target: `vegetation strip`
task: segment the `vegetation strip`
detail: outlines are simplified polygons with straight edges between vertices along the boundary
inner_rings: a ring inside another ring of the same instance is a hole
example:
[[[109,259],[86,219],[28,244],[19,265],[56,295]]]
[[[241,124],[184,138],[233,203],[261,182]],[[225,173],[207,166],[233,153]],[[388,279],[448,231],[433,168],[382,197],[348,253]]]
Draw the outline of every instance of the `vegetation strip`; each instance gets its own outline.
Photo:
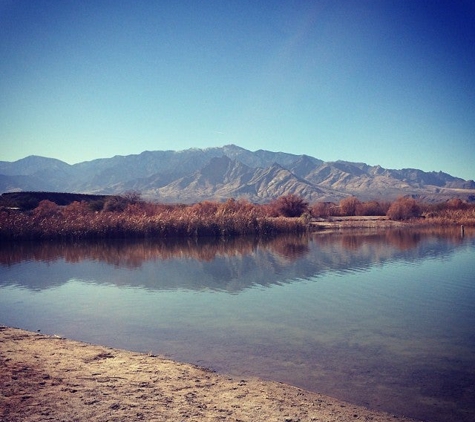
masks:
[[[79,196],[80,201],[72,194],[53,194],[47,199],[42,199],[34,209],[28,209],[17,195],[17,202],[4,202],[0,210],[0,240],[38,239],[133,238],[201,237],[206,236],[223,237],[243,235],[271,235],[288,232],[300,232],[339,227],[388,227],[388,221],[404,221],[411,224],[458,225],[475,226],[475,205],[455,199],[439,204],[422,204],[412,198],[402,197],[391,203],[374,201],[362,202],[354,197],[344,198],[339,204],[320,202],[310,205],[297,195],[285,195],[268,204],[258,205],[242,199],[219,202],[206,201],[190,205],[178,204],[174,205],[143,202],[138,194],[130,193],[123,196]],[[350,216],[386,217],[385,220],[374,219],[346,220],[341,219]],[[60,198],[62,202],[58,204],[50,199]]]

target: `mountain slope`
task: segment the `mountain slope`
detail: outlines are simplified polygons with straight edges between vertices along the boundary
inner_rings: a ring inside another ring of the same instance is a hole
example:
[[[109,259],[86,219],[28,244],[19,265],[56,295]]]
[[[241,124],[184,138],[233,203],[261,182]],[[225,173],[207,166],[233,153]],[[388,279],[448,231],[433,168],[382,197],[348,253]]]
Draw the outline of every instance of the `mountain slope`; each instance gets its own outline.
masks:
[[[401,195],[410,195],[432,201],[439,201],[454,197],[475,201],[475,182],[461,179],[442,172],[426,172],[416,169],[393,170],[365,164],[344,161],[326,162],[310,156],[260,150],[253,152],[235,145],[228,145],[221,147],[175,151],[145,151],[140,154],[99,159],[71,165],[55,159],[32,156],[13,162],[0,162],[0,191],[42,190],[104,194],[119,194],[129,190],[140,191],[145,199],[169,202],[195,202],[200,200],[244,197],[255,202],[265,202],[290,193],[300,195],[310,202],[321,201],[338,201],[344,197],[354,195],[363,200],[374,199],[392,199]]]

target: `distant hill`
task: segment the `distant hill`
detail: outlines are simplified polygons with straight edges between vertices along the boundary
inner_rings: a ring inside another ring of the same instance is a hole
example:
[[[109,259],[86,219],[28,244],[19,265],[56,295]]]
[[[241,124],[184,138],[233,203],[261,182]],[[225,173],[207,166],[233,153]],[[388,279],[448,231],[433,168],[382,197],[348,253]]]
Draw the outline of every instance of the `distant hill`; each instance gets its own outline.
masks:
[[[80,202],[84,201],[90,203],[94,202],[99,203],[98,209],[102,209],[105,201],[112,196],[104,195],[81,194],[73,193],[49,192],[38,192],[23,191],[19,192],[15,192],[3,193],[0,197],[0,207],[19,208],[23,210],[30,210],[36,208],[41,201],[48,200],[61,206],[70,204],[75,201]]]
[[[475,203],[475,181],[458,178],[442,172],[426,172],[416,169],[405,169],[395,170],[344,161],[326,162],[310,156],[260,150],[253,152],[235,145],[227,145],[222,147],[176,151],[146,151],[139,154],[100,159],[70,165],[59,160],[45,157],[32,156],[13,162],[0,161],[0,192],[35,191],[71,192],[96,195],[119,194],[129,191],[140,192],[145,199],[161,201],[190,203],[208,199],[219,200],[242,197],[254,202],[262,203],[290,193],[298,194],[310,202],[323,201],[338,201],[353,194],[362,200],[391,200],[398,196],[409,195],[429,202],[440,201],[455,197]]]

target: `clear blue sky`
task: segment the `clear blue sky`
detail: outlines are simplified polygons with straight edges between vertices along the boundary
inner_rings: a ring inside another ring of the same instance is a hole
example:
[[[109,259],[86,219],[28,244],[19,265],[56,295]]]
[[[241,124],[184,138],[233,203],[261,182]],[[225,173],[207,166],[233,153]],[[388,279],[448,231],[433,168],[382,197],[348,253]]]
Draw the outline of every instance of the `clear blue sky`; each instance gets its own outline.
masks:
[[[234,0],[147,1],[99,0],[0,0],[0,160],[13,161],[32,154],[57,158],[70,163],[117,155],[137,154],[145,150],[203,148],[233,143],[251,150],[261,149],[311,155],[327,161],[341,159],[392,168],[416,167],[427,171],[443,171],[467,179],[475,179],[475,1],[399,0],[258,1]]]

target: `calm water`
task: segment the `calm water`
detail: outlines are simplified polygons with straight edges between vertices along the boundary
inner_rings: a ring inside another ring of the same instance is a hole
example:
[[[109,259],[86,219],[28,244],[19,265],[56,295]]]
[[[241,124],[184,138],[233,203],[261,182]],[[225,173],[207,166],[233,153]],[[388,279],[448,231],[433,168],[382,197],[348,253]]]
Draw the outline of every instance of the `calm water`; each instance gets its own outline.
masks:
[[[110,346],[155,353],[209,367],[220,372],[278,380],[378,409],[431,421],[475,421],[475,237],[467,230],[464,238],[458,230],[441,232],[388,231],[380,234],[318,235],[311,237],[283,237],[271,240],[241,239],[226,241],[111,242],[62,244],[54,243],[0,244],[0,323]]]

